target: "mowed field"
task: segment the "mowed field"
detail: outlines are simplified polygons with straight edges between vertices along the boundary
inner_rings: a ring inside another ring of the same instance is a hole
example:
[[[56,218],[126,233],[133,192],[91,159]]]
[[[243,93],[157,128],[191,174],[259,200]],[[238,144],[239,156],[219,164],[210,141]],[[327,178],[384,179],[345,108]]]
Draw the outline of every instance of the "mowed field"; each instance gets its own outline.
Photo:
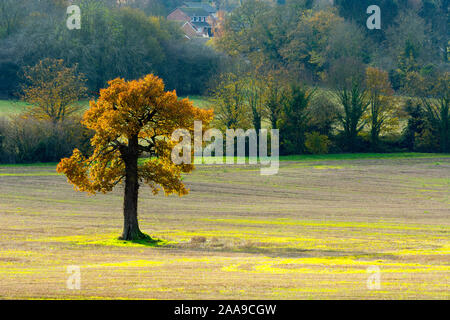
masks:
[[[363,158],[342,156],[298,158],[294,161],[282,161],[278,176],[261,176],[258,167],[241,165],[227,166],[202,165],[184,179],[192,192],[183,198],[175,196],[152,196],[149,188],[141,187],[139,208],[141,229],[154,237],[165,240],[156,246],[118,241],[122,225],[122,187],[110,194],[91,196],[75,192],[64,176],[56,175],[55,165],[25,166],[0,166],[0,298],[113,299],[420,299],[450,299],[450,157],[439,155],[416,155],[410,158],[391,156],[384,158]],[[67,286],[67,266],[79,266],[81,271],[81,290],[70,290]],[[376,289],[367,285],[369,267],[380,270],[380,288]]]

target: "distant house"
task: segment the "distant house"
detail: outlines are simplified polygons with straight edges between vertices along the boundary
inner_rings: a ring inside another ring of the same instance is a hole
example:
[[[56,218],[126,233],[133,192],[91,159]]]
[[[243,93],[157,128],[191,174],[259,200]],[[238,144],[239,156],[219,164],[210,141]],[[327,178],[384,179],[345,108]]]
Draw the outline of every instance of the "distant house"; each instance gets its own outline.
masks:
[[[177,21],[181,23],[181,27],[185,33],[188,38],[199,37],[210,37],[213,35],[212,28],[213,24],[214,26],[215,16],[217,12],[212,6],[204,3],[187,2],[181,7],[177,8],[167,16],[167,20]]]
[[[199,2],[184,2],[184,6],[188,8],[200,8],[204,10],[209,13],[209,15],[213,16],[215,17],[217,13],[217,9],[211,5],[207,3]]]

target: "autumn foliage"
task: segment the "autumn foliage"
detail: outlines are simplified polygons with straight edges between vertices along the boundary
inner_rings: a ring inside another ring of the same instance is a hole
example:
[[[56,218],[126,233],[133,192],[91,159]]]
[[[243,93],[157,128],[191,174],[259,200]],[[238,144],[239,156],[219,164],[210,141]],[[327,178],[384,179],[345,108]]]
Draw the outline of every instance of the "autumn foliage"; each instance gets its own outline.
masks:
[[[90,156],[85,156],[76,148],[71,157],[63,159],[57,167],[57,172],[64,173],[77,190],[92,193],[111,191],[118,183],[125,182],[125,191],[124,212],[125,222],[123,238],[127,240],[143,238],[137,224],[137,197],[139,185],[143,183],[150,186],[155,195],[162,188],[166,195],[171,194],[185,195],[188,191],[182,182],[181,174],[190,172],[195,168],[190,164],[175,165],[171,160],[172,149],[177,142],[170,139],[175,129],[182,128],[193,132],[195,120],[202,120],[205,126],[213,119],[212,111],[207,111],[196,108],[188,99],[179,100],[175,92],[165,92],[163,80],[153,75],[148,75],[142,79],[131,81],[116,79],[109,82],[109,87],[101,90],[99,100],[90,102],[90,109],[84,114],[83,123],[87,128],[94,130],[95,134],[91,141],[94,151]],[[148,156],[144,161],[137,160],[144,155]]]
[[[31,105],[27,114],[35,118],[51,120],[54,123],[62,122],[68,117],[80,111],[83,107],[77,102],[86,95],[87,89],[85,86],[86,78],[77,72],[77,66],[69,67],[65,66],[63,60],[49,59],[44,59],[34,66],[25,68],[24,74],[27,84],[22,87],[23,92],[22,99]]]
[[[366,117],[370,126],[370,132],[372,145],[376,152],[379,144],[379,137],[381,133],[392,131],[398,126],[398,120],[395,115],[396,109],[393,96],[394,92],[390,84],[388,73],[382,70],[371,67],[366,68],[366,86],[368,91],[369,107],[368,113]]]

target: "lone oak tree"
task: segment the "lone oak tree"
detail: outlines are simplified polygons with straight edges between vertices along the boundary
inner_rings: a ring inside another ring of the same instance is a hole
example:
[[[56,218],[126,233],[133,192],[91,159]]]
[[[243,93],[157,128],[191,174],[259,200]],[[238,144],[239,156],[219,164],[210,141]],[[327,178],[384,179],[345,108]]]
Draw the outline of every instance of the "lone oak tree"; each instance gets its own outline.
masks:
[[[125,184],[124,203],[124,227],[121,239],[128,240],[148,239],[149,237],[140,231],[137,218],[138,200],[138,190],[141,183],[148,184],[156,195],[162,187],[166,195],[176,193],[181,196],[187,194],[188,191],[182,181],[180,174],[190,172],[195,168],[192,164],[174,164],[171,159],[172,148],[179,142],[170,140],[174,130],[181,128],[193,132],[195,120],[203,121],[205,128],[213,118],[213,112],[196,108],[188,99],[179,100],[175,92],[165,92],[163,80],[153,75],[148,75],[142,79],[127,82],[123,79],[116,79],[109,82],[109,87],[101,90],[99,100],[90,102],[90,109],[85,112],[82,123],[96,132],[91,142],[94,149],[93,154],[86,158],[78,149],[73,150],[73,155],[69,158],[62,159],[57,168],[57,172],[64,173],[77,190],[94,194],[98,192],[107,193],[124,180]],[[149,156],[145,161],[137,161],[144,154]]]

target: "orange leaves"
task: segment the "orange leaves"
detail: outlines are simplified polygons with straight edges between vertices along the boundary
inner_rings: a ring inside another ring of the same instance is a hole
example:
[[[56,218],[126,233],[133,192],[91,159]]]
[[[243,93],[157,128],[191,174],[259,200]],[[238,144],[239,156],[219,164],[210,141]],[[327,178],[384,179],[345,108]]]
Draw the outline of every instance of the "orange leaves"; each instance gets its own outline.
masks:
[[[113,152],[99,154],[93,153],[95,154],[88,159],[84,158],[79,150],[75,149],[71,157],[62,159],[57,168],[57,172],[64,173],[67,177],[69,182],[73,184],[76,190],[93,194],[97,192],[106,193],[112,191],[113,187],[120,181],[125,172],[123,161]]]
[[[150,130],[157,127],[160,134],[168,135],[176,129],[180,127],[187,127],[193,123],[193,119],[206,121],[212,118],[212,112],[203,111],[196,108],[186,99],[179,101],[175,92],[165,92],[163,81],[154,75],[149,75],[142,79],[127,82],[122,79],[116,79],[109,82],[109,88],[101,90],[100,99],[96,102],[91,102],[91,107],[86,113],[84,119],[84,124],[88,127],[97,131],[100,131],[109,136],[124,136],[128,138],[139,133],[143,130]]]
[[[87,172],[84,157],[78,149],[74,149],[72,157],[62,159],[58,165],[56,169],[58,173],[64,173],[67,177],[70,183],[74,185],[77,190],[82,191],[90,191],[90,182],[87,176]]]
[[[179,100],[175,92],[165,92],[163,80],[153,75],[148,75],[142,79],[130,81],[122,79],[114,79],[109,82],[109,87],[100,91],[99,100],[90,102],[90,109],[85,112],[82,123],[96,132],[91,142],[95,152],[88,158],[84,158],[79,151],[75,149],[71,158],[63,159],[56,169],[66,175],[70,183],[74,184],[77,190],[93,193],[98,192],[109,192],[123,179],[127,170],[126,163],[145,154],[151,156],[138,167],[138,179],[150,186],[155,194],[162,188],[166,194],[176,193],[182,196],[188,192],[183,183],[181,174],[190,172],[195,168],[191,165],[175,165],[171,160],[171,151],[175,142],[170,141],[172,132],[180,128],[186,129],[193,132],[195,120],[201,120],[206,128],[213,118],[213,112],[198,109],[187,99]],[[132,145],[129,141],[138,141],[138,146]]]
[[[176,193],[180,196],[187,194],[188,191],[182,181],[181,174],[184,172],[190,172],[194,169],[192,165],[176,166],[171,161],[165,160],[161,161],[157,159],[150,159],[140,166],[139,167],[139,173],[140,179],[150,186],[152,189],[153,194],[157,194],[160,190],[161,187],[166,195]]]

